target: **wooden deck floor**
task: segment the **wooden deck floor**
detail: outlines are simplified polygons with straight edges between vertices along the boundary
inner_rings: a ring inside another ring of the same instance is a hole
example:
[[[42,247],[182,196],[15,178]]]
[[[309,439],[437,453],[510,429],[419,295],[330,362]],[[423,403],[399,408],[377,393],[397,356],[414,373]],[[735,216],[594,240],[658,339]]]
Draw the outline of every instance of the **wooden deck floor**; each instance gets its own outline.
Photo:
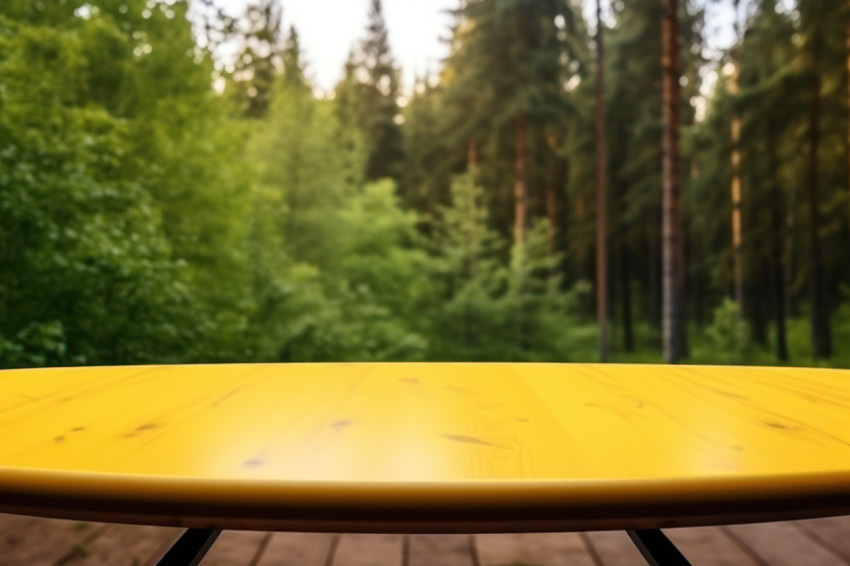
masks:
[[[624,532],[611,532],[498,535],[353,535],[246,532],[229,531],[222,534],[202,564],[206,566],[389,566],[646,566]],[[0,514],[0,566],[152,566],[181,531],[176,529],[54,520]],[[665,531],[695,566],[831,566],[850,565],[850,516],[817,520],[722,527],[675,529]]]

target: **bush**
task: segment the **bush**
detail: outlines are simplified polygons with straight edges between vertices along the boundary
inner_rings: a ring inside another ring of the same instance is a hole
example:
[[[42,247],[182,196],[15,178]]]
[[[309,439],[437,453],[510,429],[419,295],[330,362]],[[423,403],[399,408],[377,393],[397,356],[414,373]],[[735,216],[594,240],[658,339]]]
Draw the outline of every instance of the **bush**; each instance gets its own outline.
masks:
[[[712,323],[706,330],[708,336],[714,347],[718,361],[722,363],[748,363],[753,355],[753,346],[748,325],[742,318],[738,304],[733,300],[727,297],[720,306],[715,309]]]

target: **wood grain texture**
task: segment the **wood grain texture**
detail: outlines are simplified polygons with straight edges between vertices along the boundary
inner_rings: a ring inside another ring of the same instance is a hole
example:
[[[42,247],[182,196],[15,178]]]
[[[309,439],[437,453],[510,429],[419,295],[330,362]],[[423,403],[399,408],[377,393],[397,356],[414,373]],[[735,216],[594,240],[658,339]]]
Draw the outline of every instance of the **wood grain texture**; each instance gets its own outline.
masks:
[[[398,532],[484,532],[680,526],[777,518],[801,518],[850,512],[850,371],[809,369],[569,364],[305,364],[156,366],[0,371],[0,510],[85,519],[104,519],[156,524],[255,529]]]

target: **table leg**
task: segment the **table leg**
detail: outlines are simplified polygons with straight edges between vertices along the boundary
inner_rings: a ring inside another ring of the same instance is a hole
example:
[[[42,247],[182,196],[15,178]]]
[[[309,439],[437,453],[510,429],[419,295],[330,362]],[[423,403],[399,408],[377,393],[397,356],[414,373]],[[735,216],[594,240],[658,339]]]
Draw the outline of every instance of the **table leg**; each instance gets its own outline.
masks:
[[[166,553],[158,562],[156,566],[197,566],[202,560],[221,532],[219,529],[198,529],[190,528],[185,531],[178,540]]]
[[[690,566],[690,564],[673,543],[665,536],[661,530],[655,529],[648,529],[646,530],[631,530],[627,531],[633,542],[650,566]]]

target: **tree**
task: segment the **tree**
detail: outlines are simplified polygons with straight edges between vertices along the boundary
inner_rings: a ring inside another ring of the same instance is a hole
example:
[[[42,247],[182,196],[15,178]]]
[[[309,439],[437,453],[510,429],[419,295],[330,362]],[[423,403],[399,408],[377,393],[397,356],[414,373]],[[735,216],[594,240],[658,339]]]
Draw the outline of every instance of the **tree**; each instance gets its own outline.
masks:
[[[360,84],[356,90],[358,97],[359,124],[365,138],[367,149],[365,176],[370,180],[388,177],[397,180],[401,178],[401,166],[403,159],[403,142],[401,129],[398,120],[400,116],[398,101],[400,92],[399,73],[390,50],[387,27],[384,19],[381,0],[371,0],[366,38],[360,43],[356,58],[357,64],[353,77]]]
[[[821,246],[820,231],[822,225],[820,203],[820,152],[822,108],[824,28],[831,11],[822,3],[814,3],[801,7],[801,24],[805,37],[803,56],[809,70],[810,107],[808,129],[808,150],[809,162],[807,183],[808,187],[809,258],[811,269],[810,287],[811,339],[814,358],[826,359],[832,355],[832,344],[826,275]]]
[[[767,269],[751,269],[769,272],[770,301],[775,323],[775,350],[778,361],[787,361],[789,357],[786,327],[786,279],[784,229],[788,199],[783,177],[783,164],[793,163],[788,154],[796,151],[796,147],[783,141],[793,137],[794,124],[800,117],[800,105],[789,100],[787,93],[802,86],[800,74],[788,64],[794,60],[794,46],[792,40],[795,31],[787,16],[776,11],[776,0],[762,0],[754,5],[755,10],[739,48],[741,71],[740,80],[741,92],[734,97],[738,116],[742,116],[740,150],[745,157],[740,173],[746,177],[750,192],[750,201],[747,211],[752,230],[747,239],[747,264],[754,266],[766,265]],[[763,302],[759,293],[752,297],[751,313],[757,313],[756,305]],[[753,320],[753,328],[758,329],[758,320]]]
[[[227,112],[210,94],[210,60],[196,55],[184,1],[150,8],[141,1],[90,6],[74,15],[74,8],[55,6],[56,10],[9,11],[0,16],[0,67],[6,87],[0,95],[0,142],[4,148],[0,170],[0,209],[3,213],[0,300],[0,348],[4,365],[122,363],[191,360],[212,353],[206,347],[217,332],[236,334],[222,323],[228,309],[209,307],[216,302],[239,311],[241,290],[239,240],[244,208],[232,197],[245,188],[227,157],[235,155],[231,141],[220,134]],[[221,163],[213,172],[208,164]]]
[[[310,87],[304,75],[304,65],[302,58],[299,37],[295,26],[290,26],[289,34],[285,42],[281,56],[283,68],[283,81],[286,88],[293,91],[302,91],[309,90]]]
[[[352,49],[345,64],[342,77],[335,87],[334,92],[334,112],[337,129],[335,139],[337,140],[336,149],[344,160],[346,183],[350,186],[358,185],[363,179],[365,174],[365,163],[368,149],[366,145],[365,133],[361,127],[361,117],[363,113],[362,98],[362,90],[363,86],[356,77],[358,66],[355,54]]]
[[[597,230],[596,235],[597,313],[597,323],[599,327],[599,358],[602,363],[610,360],[610,344],[608,334],[608,290],[607,255],[607,149],[605,135],[604,45],[601,0],[597,0],[596,5],[596,143],[596,156],[597,178],[596,190]]]
[[[532,163],[531,144],[540,138],[545,124],[557,129],[563,122],[567,109],[564,87],[568,65],[575,61],[574,33],[577,17],[571,4],[565,2],[517,0],[498,2],[494,0],[472,0],[454,12],[459,21],[454,29],[456,47],[446,65],[455,72],[448,96],[471,109],[457,125],[465,139],[490,139],[488,151],[494,160],[505,155],[502,151],[512,151],[512,177],[513,238],[518,244],[524,241],[531,210],[529,184],[535,175],[536,163]]]
[[[248,4],[243,17],[235,21],[234,26],[236,39],[242,43],[229,77],[234,96],[244,116],[251,118],[262,118],[268,111],[272,102],[273,87],[282,65],[281,57],[283,49],[282,22],[282,9],[278,0],[257,0]]]
[[[737,113],[732,117],[731,130],[731,141],[732,145],[731,164],[732,178],[731,182],[732,226],[732,244],[734,280],[734,297],[741,310],[744,304],[743,289],[742,228],[742,209],[741,162],[741,157],[739,145],[740,139],[741,120]],[[740,63],[738,46],[734,45],[731,52],[731,61],[733,68],[729,83],[729,88],[732,95],[737,95],[739,91]],[[735,13],[735,26],[736,43],[741,41],[740,22],[740,0],[733,0],[733,6]]]
[[[609,241],[611,246],[611,280],[616,281],[617,299],[611,305],[618,310],[624,349],[634,348],[638,337],[634,327],[641,319],[649,321],[651,332],[649,338],[660,350],[662,342],[662,173],[664,128],[662,122],[662,23],[665,5],[655,0],[635,0],[611,4],[615,25],[611,28],[606,72],[607,92],[607,131],[611,220]],[[679,53],[681,64],[681,82],[686,84],[681,90],[680,121],[685,132],[690,132],[695,121],[694,98],[699,97],[703,42],[701,33],[702,13],[697,3],[685,2],[679,15],[681,21]],[[695,161],[700,155],[687,151],[683,156],[683,171],[696,172]],[[688,227],[701,220],[697,214],[689,216]],[[644,300],[631,300],[636,291]],[[682,183],[690,184],[694,181],[687,176]],[[694,238],[699,244],[703,238]]]
[[[662,111],[664,132],[663,143],[663,196],[662,200],[663,224],[663,330],[664,360],[668,363],[678,363],[686,356],[687,352],[684,300],[684,244],[683,240],[680,173],[680,85],[678,27],[678,0],[664,0],[664,10],[662,26],[662,68],[663,72]]]

